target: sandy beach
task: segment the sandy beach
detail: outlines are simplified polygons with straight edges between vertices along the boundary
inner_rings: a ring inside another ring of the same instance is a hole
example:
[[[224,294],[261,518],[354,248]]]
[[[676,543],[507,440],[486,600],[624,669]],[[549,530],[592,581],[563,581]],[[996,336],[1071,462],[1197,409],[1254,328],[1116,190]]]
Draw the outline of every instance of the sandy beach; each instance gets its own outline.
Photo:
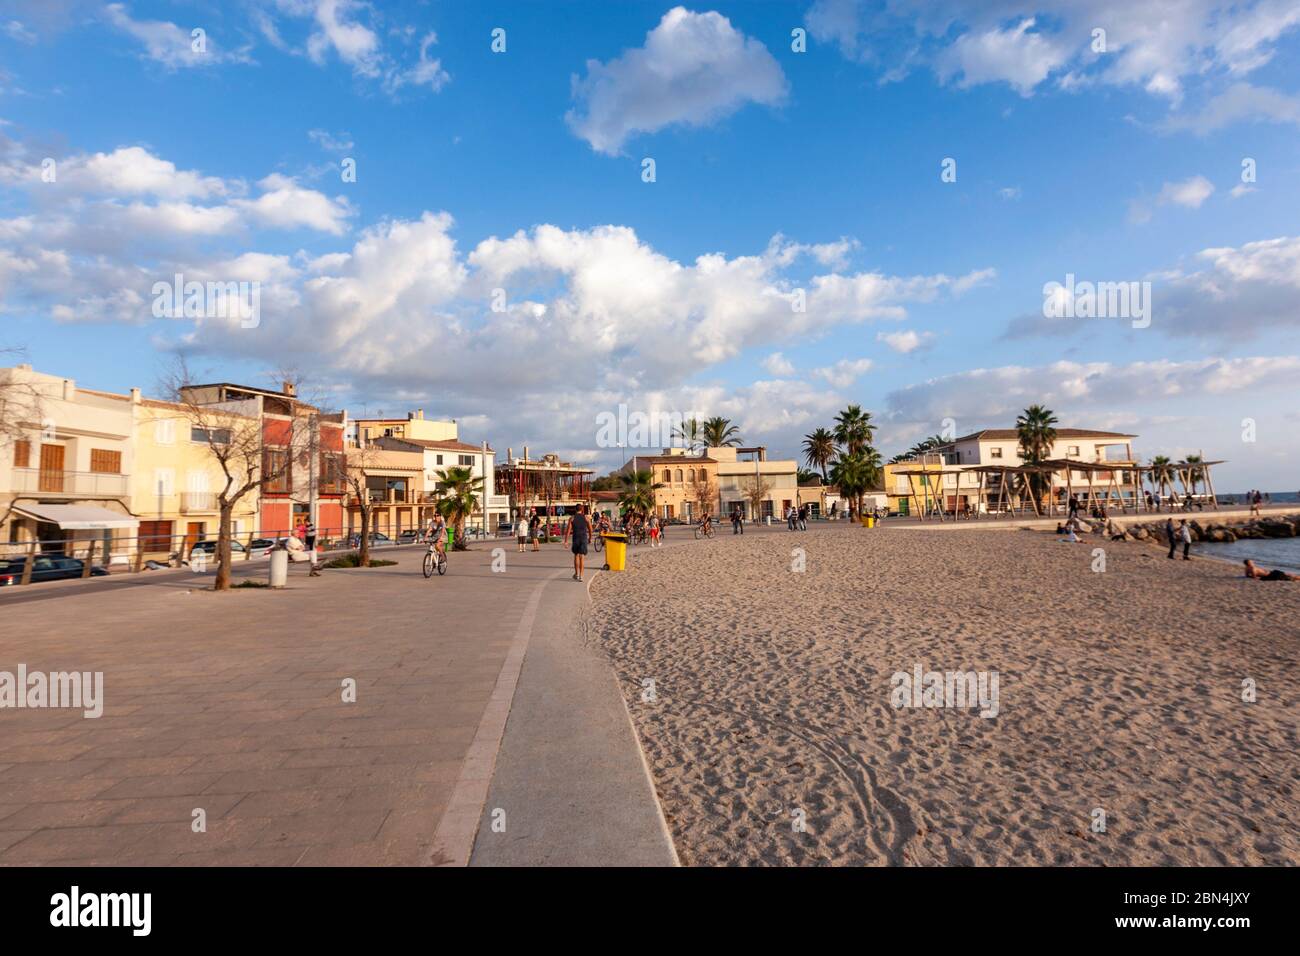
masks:
[[[1105,572],[1093,572],[1093,544],[1066,545],[1039,531],[964,530],[919,534],[899,527],[869,530],[841,525],[716,539],[635,554],[630,573],[601,575],[593,585],[590,636],[613,660],[679,853],[685,864],[986,865],[1294,865],[1300,862],[1300,710],[1296,676],[1300,647],[1300,584],[1251,582],[1216,560],[1169,561],[1148,546],[1109,545]],[[897,707],[896,672],[910,675],[921,672],[973,671],[997,677],[997,717],[981,717],[981,707]],[[796,546],[805,550],[806,570],[792,571]],[[1256,701],[1242,701],[1246,679],[1254,682]]]

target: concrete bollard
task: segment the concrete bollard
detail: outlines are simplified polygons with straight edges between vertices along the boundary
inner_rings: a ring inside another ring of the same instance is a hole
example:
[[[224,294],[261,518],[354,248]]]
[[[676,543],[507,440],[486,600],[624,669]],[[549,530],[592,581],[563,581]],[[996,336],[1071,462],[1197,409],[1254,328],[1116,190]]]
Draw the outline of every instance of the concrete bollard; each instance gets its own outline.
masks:
[[[277,549],[271,551],[269,555],[269,586],[273,588],[282,588],[286,587],[289,559],[289,554],[287,550]]]

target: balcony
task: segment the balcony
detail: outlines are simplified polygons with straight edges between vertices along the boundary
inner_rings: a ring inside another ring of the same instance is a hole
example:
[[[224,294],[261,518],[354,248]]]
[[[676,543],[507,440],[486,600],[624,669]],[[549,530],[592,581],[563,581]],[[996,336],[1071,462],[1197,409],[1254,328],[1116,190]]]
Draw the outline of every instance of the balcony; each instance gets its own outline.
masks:
[[[180,494],[180,513],[185,514],[215,513],[219,510],[216,493],[200,492],[187,492]]]
[[[129,475],[32,468],[13,468],[13,492],[26,495],[61,496],[72,498],[118,498],[127,496]]]
[[[416,496],[413,491],[396,489],[368,489],[368,500],[373,505],[396,504],[406,504],[415,502]]]

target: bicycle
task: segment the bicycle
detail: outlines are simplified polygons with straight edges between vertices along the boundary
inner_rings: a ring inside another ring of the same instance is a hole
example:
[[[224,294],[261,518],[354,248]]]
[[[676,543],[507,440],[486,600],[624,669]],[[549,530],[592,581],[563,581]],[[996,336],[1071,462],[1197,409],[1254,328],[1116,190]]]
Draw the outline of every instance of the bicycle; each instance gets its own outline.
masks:
[[[698,540],[702,537],[712,538],[716,535],[714,527],[711,522],[708,526],[701,525],[697,525],[694,532],[695,539]]]
[[[447,566],[447,560],[445,552],[439,551],[431,544],[424,557],[423,564],[423,574],[426,579],[432,578],[435,569],[440,576],[445,574]]]
[[[603,532],[597,531],[593,536],[592,545],[595,552],[600,553],[604,548],[604,541]]]

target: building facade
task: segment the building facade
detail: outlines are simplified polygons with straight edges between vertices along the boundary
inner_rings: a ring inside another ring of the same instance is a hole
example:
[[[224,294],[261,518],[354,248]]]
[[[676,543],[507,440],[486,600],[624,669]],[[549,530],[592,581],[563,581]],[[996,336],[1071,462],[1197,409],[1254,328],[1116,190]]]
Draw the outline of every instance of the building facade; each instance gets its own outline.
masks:
[[[131,512],[131,484],[134,470],[133,407],[131,398],[78,387],[74,380],[38,372],[26,364],[0,370],[0,399],[5,417],[5,439],[0,450],[0,540],[7,553],[23,553],[37,540],[41,551],[82,554],[94,540],[100,551],[126,552],[139,524]]]

